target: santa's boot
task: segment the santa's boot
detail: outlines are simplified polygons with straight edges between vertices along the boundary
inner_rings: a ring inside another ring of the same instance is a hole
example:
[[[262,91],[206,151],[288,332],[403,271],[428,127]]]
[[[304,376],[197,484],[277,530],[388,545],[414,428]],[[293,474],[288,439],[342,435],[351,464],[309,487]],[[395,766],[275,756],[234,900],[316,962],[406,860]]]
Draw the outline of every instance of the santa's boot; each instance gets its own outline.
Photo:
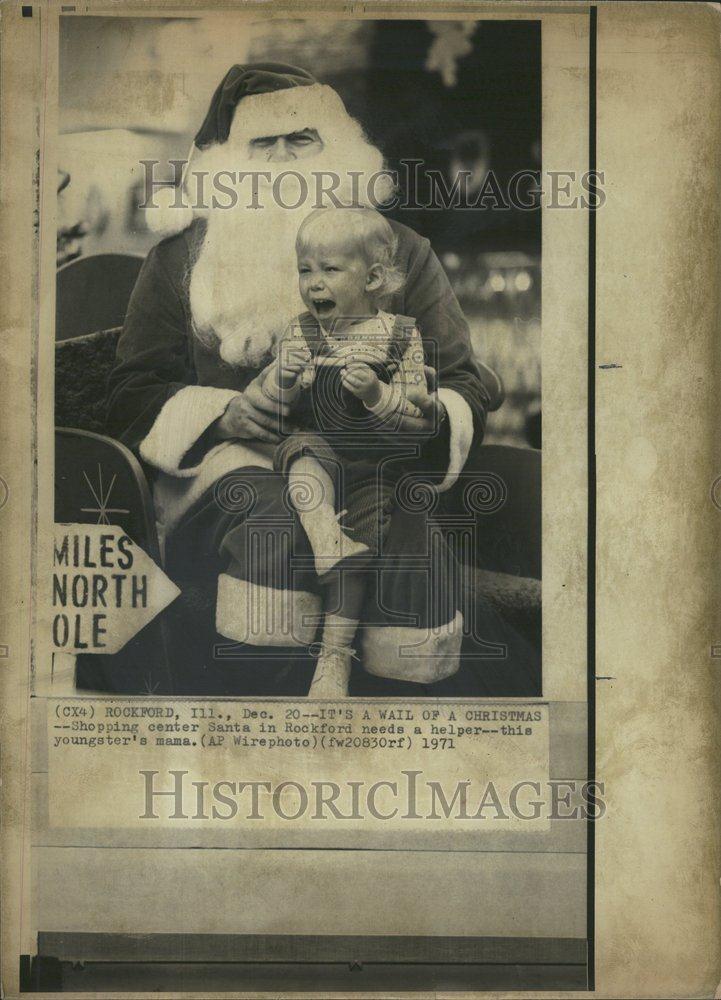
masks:
[[[316,571],[319,577],[326,575],[342,560],[351,557],[359,557],[370,552],[368,546],[349,537],[342,528],[339,522],[345,511],[337,514],[330,504],[323,503],[313,509],[299,513],[301,523],[310,543],[314,556]]]

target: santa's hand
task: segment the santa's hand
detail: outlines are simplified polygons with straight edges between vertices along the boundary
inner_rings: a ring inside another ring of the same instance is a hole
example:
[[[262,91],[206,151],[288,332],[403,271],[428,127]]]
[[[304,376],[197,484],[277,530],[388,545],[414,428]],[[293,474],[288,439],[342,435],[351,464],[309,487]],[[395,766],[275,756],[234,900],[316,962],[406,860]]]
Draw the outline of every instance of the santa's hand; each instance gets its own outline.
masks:
[[[290,410],[289,404],[269,399],[262,389],[259,375],[240,393],[231,400],[225,412],[218,422],[217,427],[218,436],[222,439],[253,439],[277,443],[281,439],[279,433],[281,417],[287,417]]]
[[[426,380],[420,376],[415,384],[408,384],[405,388],[405,394],[406,400],[412,404],[416,413],[410,413],[407,409],[406,414],[421,417],[426,410],[430,409],[433,394],[428,391]]]
[[[358,362],[353,362],[345,368],[341,376],[343,386],[355,396],[363,401],[366,405],[371,406],[377,405],[381,398],[381,381],[368,365]]]
[[[447,417],[445,406],[439,399],[436,393],[428,395],[420,410],[406,399],[406,405],[412,406],[416,413],[405,412],[400,418],[397,425],[397,430],[401,433],[416,435],[433,436]]]

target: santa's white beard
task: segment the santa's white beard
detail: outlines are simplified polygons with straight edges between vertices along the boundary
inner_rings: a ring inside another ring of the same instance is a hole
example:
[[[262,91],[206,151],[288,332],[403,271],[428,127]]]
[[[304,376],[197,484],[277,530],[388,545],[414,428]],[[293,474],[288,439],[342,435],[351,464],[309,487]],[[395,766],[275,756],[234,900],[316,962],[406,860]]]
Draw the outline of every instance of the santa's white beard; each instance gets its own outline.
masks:
[[[205,342],[216,341],[221,358],[233,366],[257,367],[272,348],[288,324],[303,308],[298,289],[295,241],[301,222],[317,205],[317,176],[321,171],[341,178],[333,196],[343,204],[369,204],[367,178],[383,169],[382,155],[361,137],[350,145],[345,141],[342,156],[331,146],[315,157],[283,163],[240,160],[229,143],[211,148],[193,160],[193,171],[208,171],[210,179],[222,170],[270,173],[270,178],[258,177],[257,198],[251,196],[251,179],[247,176],[238,186],[239,199],[234,208],[211,208],[202,213],[207,219],[206,235],[191,273],[189,296],[196,335]],[[375,185],[375,197],[380,201],[392,191],[388,179]],[[296,204],[304,194],[306,198],[295,208],[282,207]],[[332,206],[335,202],[326,196],[325,203]],[[283,173],[282,185],[275,179]],[[277,203],[278,191],[284,204]],[[249,207],[251,201],[263,207]]]
[[[190,290],[190,306],[196,333],[204,341],[217,340],[220,357],[229,364],[256,367],[272,347],[292,317],[298,314],[302,305],[299,294],[295,250],[295,237],[304,213],[271,207],[256,210],[239,206],[229,210],[215,209],[208,212],[206,233],[199,255],[191,273]]]

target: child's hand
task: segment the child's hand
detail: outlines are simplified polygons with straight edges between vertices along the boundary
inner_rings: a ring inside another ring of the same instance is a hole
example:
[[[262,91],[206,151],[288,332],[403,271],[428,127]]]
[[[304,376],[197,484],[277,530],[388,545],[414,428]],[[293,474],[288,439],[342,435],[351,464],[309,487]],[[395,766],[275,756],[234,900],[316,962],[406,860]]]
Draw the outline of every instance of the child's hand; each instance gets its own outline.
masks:
[[[310,350],[306,347],[294,347],[282,352],[278,359],[278,384],[282,387],[288,388],[294,386],[299,375],[310,361],[311,357]]]
[[[344,369],[342,375],[342,382],[343,386],[369,406],[377,405],[381,398],[381,383],[378,377],[366,363],[353,362]]]

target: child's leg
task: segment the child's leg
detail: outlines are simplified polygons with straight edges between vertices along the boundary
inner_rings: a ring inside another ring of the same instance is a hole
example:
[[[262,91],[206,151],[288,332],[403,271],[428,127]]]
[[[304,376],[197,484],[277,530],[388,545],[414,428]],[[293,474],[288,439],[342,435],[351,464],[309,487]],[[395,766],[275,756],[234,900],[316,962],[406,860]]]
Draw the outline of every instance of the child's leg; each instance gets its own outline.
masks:
[[[304,454],[292,460],[288,474],[290,500],[297,512],[314,554],[317,573],[326,583],[324,609],[335,609],[325,615],[317,665],[308,697],[333,699],[347,696],[353,651],[352,644],[357,629],[363,598],[363,580],[353,562],[369,552],[367,545],[352,541],[341,528],[335,508],[335,493],[332,477],[312,454]]]
[[[314,455],[304,454],[293,461],[288,474],[290,500],[297,512],[314,554],[317,574],[322,577],[337,565],[340,560],[369,552],[365,544],[353,541],[340,526],[335,507],[335,491],[331,477]]]
[[[324,591],[324,608],[333,610],[325,613],[318,663],[308,694],[312,698],[338,698],[347,696],[353,655],[354,657],[353,641],[358,628],[363,601],[365,585],[362,573],[350,563],[329,576]]]

